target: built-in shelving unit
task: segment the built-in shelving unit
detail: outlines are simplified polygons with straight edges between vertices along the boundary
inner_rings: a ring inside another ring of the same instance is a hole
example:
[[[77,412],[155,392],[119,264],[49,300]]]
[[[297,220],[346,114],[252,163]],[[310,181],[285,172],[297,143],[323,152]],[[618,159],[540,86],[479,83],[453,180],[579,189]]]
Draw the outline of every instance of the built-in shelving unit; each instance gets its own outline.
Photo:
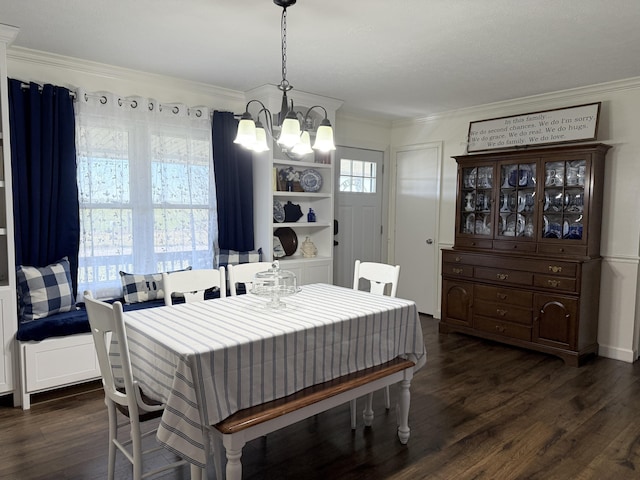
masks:
[[[274,141],[270,151],[254,155],[254,206],[256,241],[256,248],[261,247],[264,253],[264,258],[269,261],[273,259],[274,233],[277,229],[287,227],[293,230],[297,238],[298,248],[293,254],[279,259],[282,268],[291,271],[296,274],[299,284],[318,283],[333,283],[334,197],[334,174],[333,155],[325,154],[309,154],[299,159],[289,158]],[[312,169],[322,177],[322,187],[316,191],[289,191],[276,179],[279,172],[290,168],[299,173]],[[342,102],[335,100],[294,91],[289,95],[294,101],[295,109],[304,112],[309,106],[322,105],[327,109],[330,121],[335,127],[335,112]],[[248,93],[246,97],[260,99],[273,113],[280,109],[281,93],[275,86],[265,86]],[[301,207],[302,217],[295,222],[278,222],[274,220],[274,206],[277,201],[284,205],[290,202]],[[307,236],[317,248],[317,256],[308,258],[303,256],[301,248]],[[316,222],[307,222],[307,215],[311,207],[316,214]]]

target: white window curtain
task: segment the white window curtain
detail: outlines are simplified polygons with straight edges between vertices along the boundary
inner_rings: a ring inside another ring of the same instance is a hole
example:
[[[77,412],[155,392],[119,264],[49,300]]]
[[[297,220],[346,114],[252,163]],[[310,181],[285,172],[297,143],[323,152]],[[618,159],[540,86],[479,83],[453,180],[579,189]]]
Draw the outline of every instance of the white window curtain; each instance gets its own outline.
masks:
[[[213,168],[210,111],[204,107],[189,108],[180,104],[160,104],[152,99],[137,97],[120,97],[110,93],[78,90],[76,100],[78,180],[81,233],[79,257],[78,294],[90,289],[97,298],[122,296],[120,272],[145,274],[180,269],[190,266],[194,268],[211,268],[213,263],[213,247],[217,237],[216,193]]]

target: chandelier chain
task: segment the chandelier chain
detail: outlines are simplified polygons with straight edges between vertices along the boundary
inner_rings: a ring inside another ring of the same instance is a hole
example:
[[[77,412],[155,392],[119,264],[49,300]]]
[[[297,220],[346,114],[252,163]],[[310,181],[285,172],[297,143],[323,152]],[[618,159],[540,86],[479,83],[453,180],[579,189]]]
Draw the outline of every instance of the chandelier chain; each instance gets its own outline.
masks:
[[[281,20],[281,39],[282,61],[282,79],[279,88],[285,92],[291,90],[292,88],[287,79],[286,80],[287,68],[286,64],[287,56],[287,13],[286,6],[283,10]]]

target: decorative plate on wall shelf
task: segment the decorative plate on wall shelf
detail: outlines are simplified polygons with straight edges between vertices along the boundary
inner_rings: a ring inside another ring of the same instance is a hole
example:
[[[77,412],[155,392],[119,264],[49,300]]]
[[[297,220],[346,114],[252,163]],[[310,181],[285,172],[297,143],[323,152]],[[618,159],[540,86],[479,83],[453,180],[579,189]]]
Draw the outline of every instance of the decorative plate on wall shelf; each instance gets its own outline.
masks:
[[[302,187],[305,192],[317,192],[322,186],[323,181],[322,177],[320,173],[314,169],[306,169],[301,173],[300,178],[300,183]]]
[[[285,211],[283,206],[280,201],[276,200],[274,200],[273,209],[273,218],[275,222],[279,223],[284,222],[285,218]]]

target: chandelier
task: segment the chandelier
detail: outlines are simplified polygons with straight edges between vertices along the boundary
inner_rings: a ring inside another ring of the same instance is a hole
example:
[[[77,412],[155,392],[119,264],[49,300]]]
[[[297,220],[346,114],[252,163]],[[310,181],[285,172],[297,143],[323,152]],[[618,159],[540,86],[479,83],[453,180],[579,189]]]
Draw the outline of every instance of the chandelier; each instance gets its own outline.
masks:
[[[332,126],[328,118],[327,110],[319,105],[311,106],[304,115],[294,110],[293,99],[290,103],[287,94],[293,88],[286,78],[287,70],[286,62],[287,34],[287,8],[295,4],[297,0],[272,0],[275,4],[282,8],[281,23],[282,79],[277,88],[282,91],[281,109],[277,117],[277,125],[280,129],[277,142],[282,149],[300,155],[312,153],[314,149],[323,152],[328,152],[335,149]],[[267,142],[267,131],[271,138],[275,138],[272,113],[260,100],[249,100],[238,124],[237,135],[234,142],[255,152],[261,152],[269,150]],[[320,123],[316,132],[314,146],[311,146],[309,127],[310,114],[315,109],[321,109],[324,113],[324,118]],[[255,122],[248,108],[253,104],[259,104],[259,109]],[[260,120],[261,113],[265,119],[264,126]]]

